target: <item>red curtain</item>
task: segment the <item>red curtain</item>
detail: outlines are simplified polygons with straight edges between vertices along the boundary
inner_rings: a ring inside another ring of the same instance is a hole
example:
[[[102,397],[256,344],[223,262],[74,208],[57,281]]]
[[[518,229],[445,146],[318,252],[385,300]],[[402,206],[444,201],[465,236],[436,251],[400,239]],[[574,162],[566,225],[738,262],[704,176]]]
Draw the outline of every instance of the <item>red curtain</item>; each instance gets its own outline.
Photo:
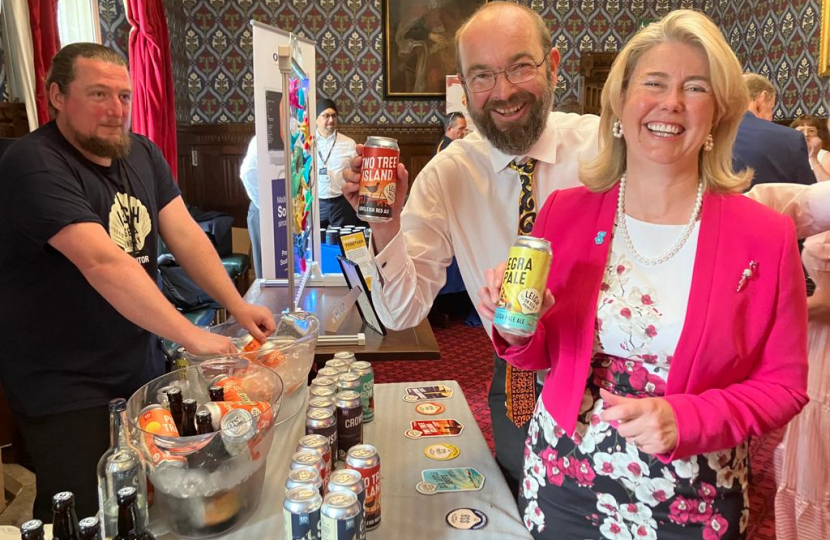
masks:
[[[127,17],[133,28],[129,40],[129,59],[133,92],[132,131],[146,136],[159,146],[173,173],[175,179],[177,175],[177,143],[175,105],[170,47],[164,8],[161,0],[127,0]]]
[[[37,112],[39,126],[49,122],[48,101],[48,94],[45,87],[45,80],[53,58],[60,48],[60,40],[57,25],[57,0],[28,0],[29,14],[32,37],[35,78]]]

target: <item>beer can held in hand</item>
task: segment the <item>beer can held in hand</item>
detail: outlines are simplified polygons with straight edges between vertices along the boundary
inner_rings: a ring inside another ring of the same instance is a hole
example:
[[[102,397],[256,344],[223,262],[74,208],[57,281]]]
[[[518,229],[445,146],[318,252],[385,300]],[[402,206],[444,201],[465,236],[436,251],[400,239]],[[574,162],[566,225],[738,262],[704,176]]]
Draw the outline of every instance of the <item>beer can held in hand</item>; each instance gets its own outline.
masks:
[[[387,222],[392,220],[394,216],[393,208],[396,198],[397,176],[397,167],[400,157],[400,150],[396,140],[391,138],[375,136],[369,136],[364,146],[358,201],[357,216],[364,221],[373,222]]]
[[[551,264],[552,254],[550,243],[543,239],[520,235],[510,250],[502,282],[499,301],[496,309],[493,323],[501,333],[523,336],[530,336],[535,333],[547,283]]]

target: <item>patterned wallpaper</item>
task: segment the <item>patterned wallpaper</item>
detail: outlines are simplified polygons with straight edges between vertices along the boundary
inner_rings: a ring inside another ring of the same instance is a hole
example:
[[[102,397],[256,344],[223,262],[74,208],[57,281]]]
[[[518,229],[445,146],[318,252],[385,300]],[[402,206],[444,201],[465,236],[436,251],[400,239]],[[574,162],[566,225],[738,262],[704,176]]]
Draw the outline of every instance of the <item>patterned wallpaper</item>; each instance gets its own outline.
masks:
[[[317,41],[318,93],[337,99],[344,123],[438,123],[444,110],[442,100],[383,100],[383,56],[381,0],[164,0],[168,17],[178,116],[180,123],[252,122],[253,118],[253,78],[250,63],[252,36],[248,20],[255,19]],[[809,113],[827,116],[830,111],[830,78],[816,76],[817,51],[820,34],[820,0],[518,0],[539,12],[552,29],[553,41],[562,54],[557,99],[577,96],[579,58],[583,51],[616,50],[636,31],[639,21],[658,18],[674,8],[693,8],[710,15],[723,31],[747,71],[757,71],[773,79],[780,91],[775,116],[780,118]],[[99,0],[104,43],[126,53],[129,27],[124,14],[123,0]],[[3,67],[0,62],[0,92],[4,87]]]
[[[243,122],[252,121],[252,76],[248,59],[251,53],[251,31],[246,22],[253,18],[318,41],[318,93],[336,97],[346,123],[438,123],[444,104],[440,101],[383,100],[383,50],[380,0],[264,0],[182,0],[187,22],[184,39],[189,57],[187,83],[192,104],[192,123]],[[675,8],[692,8],[708,14],[721,27],[747,70],[757,71],[774,79],[781,92],[776,117],[789,117],[808,112],[827,116],[830,79],[817,77],[815,69],[820,27],[820,0],[520,0],[540,13],[552,28],[553,40],[562,53],[557,98],[576,97],[580,54],[584,51],[616,50],[634,34],[640,21],[658,18]]]

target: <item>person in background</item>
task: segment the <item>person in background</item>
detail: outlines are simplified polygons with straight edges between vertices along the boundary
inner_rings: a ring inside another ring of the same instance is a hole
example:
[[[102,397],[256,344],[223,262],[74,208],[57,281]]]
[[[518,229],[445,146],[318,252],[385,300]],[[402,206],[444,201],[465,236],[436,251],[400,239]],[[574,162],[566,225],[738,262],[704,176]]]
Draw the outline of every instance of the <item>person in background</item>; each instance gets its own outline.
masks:
[[[618,54],[603,91],[598,156],[581,167],[582,187],[556,192],[548,198],[537,219],[533,235],[550,240],[554,255],[535,335],[521,338],[497,328],[492,335],[498,354],[522,369],[549,369],[529,430],[519,508],[534,538],[605,538],[743,539],[748,521],[748,439],[785,425],[806,404],[806,297],[793,222],[740,194],[750,172],[732,172],[732,144],[748,99],[740,64],[715,24],[697,11],[676,10],[637,33]],[[480,310],[492,319],[498,301],[505,263],[485,274],[486,285],[480,292]]]
[[[270,311],[244,302],[229,278],[210,240],[190,216],[160,150],[147,138],[130,132],[132,87],[124,59],[111,49],[93,43],[75,43],[62,48],[54,57],[45,83],[53,120],[16,142],[0,162],[0,317],[3,357],[0,363],[0,380],[36,470],[35,519],[52,522],[51,496],[66,489],[75,493],[78,516],[97,514],[96,463],[109,445],[107,402],[116,397],[129,398],[138,388],[164,372],[164,361],[157,336],[176,342],[195,354],[216,354],[237,352],[230,339],[201,330],[190,323],[162,296],[156,279],[160,237],[190,277],[239,321],[259,341],[276,328]]]
[[[775,500],[775,519],[776,537],[780,540],[824,540],[830,537],[830,233],[825,232],[805,240],[802,256],[803,264],[816,287],[813,295],[808,298],[809,327],[808,334],[809,370],[807,388],[810,402],[787,426],[784,438],[775,451],[775,477],[778,485]]]
[[[261,238],[259,195],[257,147],[257,139],[255,135],[249,143],[247,151],[240,168],[240,177],[250,201],[247,219],[248,230],[251,241],[251,249],[256,278],[263,278],[262,265]],[[284,178],[284,151],[271,152],[278,167],[277,178]]]
[[[436,154],[447,148],[454,140],[462,139],[467,133],[467,122],[463,113],[459,112],[452,112],[447,119],[445,127],[445,133],[439,142],[436,149]]]
[[[815,176],[810,168],[806,143],[803,136],[796,133],[791,129],[771,122],[776,100],[775,88],[769,80],[759,74],[747,73],[744,77],[750,100],[739,128],[734,147],[733,160],[734,171],[742,171],[750,167],[755,171],[751,186],[767,183],[794,183],[806,185],[815,183]]]
[[[338,131],[337,107],[334,101],[324,98],[317,102],[316,137],[315,135],[317,178],[320,209],[320,229],[325,230],[329,225],[339,227],[350,225],[356,226],[365,224],[357,218],[355,210],[343,196],[342,187],[344,182],[343,171],[349,167],[349,161],[355,154],[356,141]]]
[[[803,134],[808,150],[810,165],[818,182],[830,180],[830,152],[822,147],[830,144],[830,134],[824,120],[815,116],[805,115],[793,121],[790,126]]]

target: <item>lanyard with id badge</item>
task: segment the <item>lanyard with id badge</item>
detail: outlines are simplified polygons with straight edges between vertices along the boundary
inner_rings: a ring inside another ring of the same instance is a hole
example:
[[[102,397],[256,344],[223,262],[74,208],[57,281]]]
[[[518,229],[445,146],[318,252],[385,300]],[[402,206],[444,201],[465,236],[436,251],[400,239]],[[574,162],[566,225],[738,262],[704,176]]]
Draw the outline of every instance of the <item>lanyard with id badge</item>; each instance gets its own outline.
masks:
[[[333,142],[325,158],[324,159],[318,147],[317,151],[319,160],[322,164],[318,170],[318,180],[319,182],[328,184],[330,180],[328,175],[327,168],[328,161],[329,161],[336,143],[337,137],[337,133],[335,130]]]

